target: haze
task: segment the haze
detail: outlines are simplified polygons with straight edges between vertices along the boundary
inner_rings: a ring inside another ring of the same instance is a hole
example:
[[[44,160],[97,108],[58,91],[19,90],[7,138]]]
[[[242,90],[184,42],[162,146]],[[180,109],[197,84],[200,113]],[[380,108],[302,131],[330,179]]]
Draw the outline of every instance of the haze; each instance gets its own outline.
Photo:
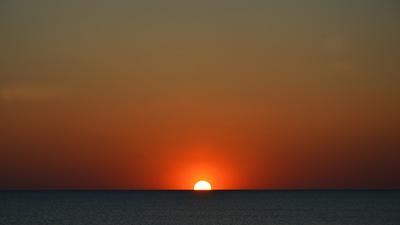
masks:
[[[400,188],[400,60],[400,2],[396,0],[272,1],[251,0],[243,1],[104,1],[18,1],[5,0],[0,3],[0,189],[191,189],[197,180],[208,180],[215,189],[396,189]]]

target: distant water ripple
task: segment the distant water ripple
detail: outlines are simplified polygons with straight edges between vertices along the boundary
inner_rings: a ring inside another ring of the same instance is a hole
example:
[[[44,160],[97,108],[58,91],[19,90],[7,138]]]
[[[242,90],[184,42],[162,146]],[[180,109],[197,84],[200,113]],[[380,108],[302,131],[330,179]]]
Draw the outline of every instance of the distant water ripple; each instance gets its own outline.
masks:
[[[205,192],[183,191],[0,191],[0,224],[61,224],[141,224],[162,225],[175,224],[180,225],[215,224],[237,225],[242,224],[268,224],[272,225],[295,224],[342,225],[346,224],[357,225],[396,225],[400,224],[400,191],[217,191]]]

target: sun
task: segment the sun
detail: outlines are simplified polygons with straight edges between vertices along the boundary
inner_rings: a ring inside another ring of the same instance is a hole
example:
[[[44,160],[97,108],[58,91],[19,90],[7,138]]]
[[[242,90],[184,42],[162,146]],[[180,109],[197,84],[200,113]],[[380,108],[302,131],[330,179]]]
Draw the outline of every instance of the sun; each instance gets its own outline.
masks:
[[[202,180],[200,181],[198,181],[194,186],[194,190],[202,190],[200,191],[208,190],[212,190],[212,188],[209,182]]]

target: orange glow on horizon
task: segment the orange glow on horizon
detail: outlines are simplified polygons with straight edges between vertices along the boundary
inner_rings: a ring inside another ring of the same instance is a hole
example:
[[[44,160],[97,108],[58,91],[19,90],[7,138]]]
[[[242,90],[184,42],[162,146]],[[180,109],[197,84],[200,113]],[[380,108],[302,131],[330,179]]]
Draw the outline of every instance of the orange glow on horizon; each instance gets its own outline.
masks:
[[[233,177],[232,174],[237,174],[234,167],[233,167],[228,159],[216,154],[217,151],[211,148],[206,148],[194,148],[179,155],[173,160],[174,164],[170,166],[169,170],[167,172],[165,183],[168,189],[176,189],[193,190],[193,185],[200,180],[205,180],[212,184],[212,189],[232,189],[237,187],[239,177]]]

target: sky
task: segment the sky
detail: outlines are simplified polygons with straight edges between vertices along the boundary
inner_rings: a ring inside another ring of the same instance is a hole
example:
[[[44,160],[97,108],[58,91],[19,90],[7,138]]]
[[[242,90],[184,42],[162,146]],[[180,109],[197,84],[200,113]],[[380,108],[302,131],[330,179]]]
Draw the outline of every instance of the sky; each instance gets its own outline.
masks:
[[[311,0],[182,1],[174,0],[99,1],[1,0],[0,5],[0,189],[192,189],[197,180],[208,180],[215,189],[400,189],[400,183],[400,32],[400,2],[396,0],[329,0],[325,1]]]

